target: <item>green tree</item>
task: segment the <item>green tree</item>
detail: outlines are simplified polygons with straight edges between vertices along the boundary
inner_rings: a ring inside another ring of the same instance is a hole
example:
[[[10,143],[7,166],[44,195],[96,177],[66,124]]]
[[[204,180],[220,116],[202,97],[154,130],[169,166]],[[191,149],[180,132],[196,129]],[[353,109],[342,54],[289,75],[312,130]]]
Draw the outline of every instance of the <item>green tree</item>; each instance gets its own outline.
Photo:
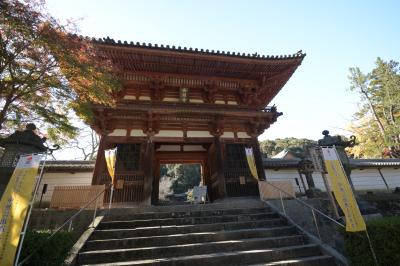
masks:
[[[268,157],[271,157],[277,154],[285,149],[289,149],[293,151],[295,153],[300,153],[301,150],[305,151],[307,146],[314,145],[318,144],[317,143],[317,142],[313,140],[302,138],[301,139],[290,137],[292,138],[278,138],[274,140],[270,140],[262,141],[260,143],[260,147],[263,154]]]
[[[199,185],[201,179],[200,172],[200,164],[168,164],[166,165],[162,165],[160,171],[160,176],[169,176],[173,177],[173,181],[171,187],[174,193],[183,193],[194,187]]]
[[[381,157],[384,150],[391,157],[400,158],[400,124],[399,120],[400,116],[400,72],[399,63],[392,60],[388,61],[377,58],[374,69],[365,75],[358,67],[350,68],[349,78],[351,86],[350,89],[356,92],[360,95],[360,106],[359,111],[355,114],[355,118],[350,127],[358,139],[359,145],[363,145],[363,149],[352,149],[356,157],[364,157],[368,156],[377,157]]]
[[[112,106],[113,102],[111,95],[120,88],[120,83],[110,62],[101,59],[89,40],[80,39],[71,34],[73,25],[62,25],[46,13],[44,5],[40,1],[30,0],[25,1],[11,0],[2,0],[0,5],[0,130],[4,133],[8,133],[28,122],[35,122],[46,129],[51,140],[59,140],[58,135],[68,138],[75,136],[78,130],[72,123],[71,110],[75,111],[77,115],[85,121],[89,121],[91,117],[89,105],[94,102]]]

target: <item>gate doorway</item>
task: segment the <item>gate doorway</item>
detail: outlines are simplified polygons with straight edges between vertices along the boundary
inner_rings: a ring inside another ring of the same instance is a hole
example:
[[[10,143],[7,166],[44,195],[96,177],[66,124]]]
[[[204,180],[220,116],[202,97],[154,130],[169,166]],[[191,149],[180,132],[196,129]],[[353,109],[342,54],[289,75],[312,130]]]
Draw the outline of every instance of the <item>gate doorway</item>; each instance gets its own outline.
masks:
[[[207,156],[207,152],[156,152],[156,159],[155,170],[152,188],[152,205],[175,204],[184,204],[186,201],[186,192],[196,186],[206,186],[208,182],[206,182],[208,175]]]
[[[167,205],[171,204],[175,205],[184,204],[190,200],[191,196],[190,196],[194,186],[202,185],[202,170],[201,164],[188,164],[161,164],[160,167],[159,185],[158,202],[159,205]]]

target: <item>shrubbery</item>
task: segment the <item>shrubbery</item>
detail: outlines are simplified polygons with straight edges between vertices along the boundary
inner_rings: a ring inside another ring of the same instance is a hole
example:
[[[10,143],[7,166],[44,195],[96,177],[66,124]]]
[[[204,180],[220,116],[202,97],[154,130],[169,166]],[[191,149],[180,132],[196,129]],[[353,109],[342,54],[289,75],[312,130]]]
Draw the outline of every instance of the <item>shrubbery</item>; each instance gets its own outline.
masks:
[[[400,259],[400,217],[386,217],[380,219],[372,220],[367,222],[367,227],[377,258],[379,265],[399,265]],[[359,233],[345,233],[345,248],[352,265],[359,266],[364,266],[375,265],[369,246],[365,232]]]
[[[70,250],[73,244],[73,237],[71,233],[66,231],[61,231],[54,235],[50,240],[46,241],[49,236],[51,235],[51,231],[28,231],[24,241],[23,247],[20,259],[21,261],[38,248],[40,249],[29,259],[25,265],[39,266],[57,266],[62,265],[64,261],[67,257]]]

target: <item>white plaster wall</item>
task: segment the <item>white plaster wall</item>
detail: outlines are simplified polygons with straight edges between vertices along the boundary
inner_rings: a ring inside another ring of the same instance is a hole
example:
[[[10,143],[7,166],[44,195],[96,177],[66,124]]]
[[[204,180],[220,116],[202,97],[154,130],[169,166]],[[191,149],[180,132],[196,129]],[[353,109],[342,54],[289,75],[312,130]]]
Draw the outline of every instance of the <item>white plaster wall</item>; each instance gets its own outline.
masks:
[[[376,168],[367,168],[362,170],[358,169],[354,169],[351,175],[352,181],[357,191],[376,190],[387,190],[386,186],[379,173]],[[301,182],[297,170],[293,169],[281,169],[277,171],[270,169],[265,169],[267,180],[282,181],[291,179],[294,183],[296,191],[298,192],[298,188],[295,183],[294,178],[298,178],[299,182]],[[390,189],[392,190],[400,186],[400,169],[388,168],[383,168],[381,170]],[[314,172],[312,176],[316,187],[322,191],[326,191],[323,179],[320,173]],[[306,181],[304,175],[303,176],[304,183]],[[302,190],[304,186],[300,183]],[[329,177],[328,180],[329,183]]]
[[[194,103],[204,103],[204,101],[200,99],[189,99],[189,102]]]
[[[127,132],[127,130],[125,129],[114,129],[113,132],[109,133],[108,136],[126,136]]]
[[[170,102],[179,102],[179,98],[171,98],[167,97],[163,99],[163,101]]]
[[[218,104],[225,104],[225,101],[220,100],[216,100],[215,103]]]
[[[36,195],[36,201],[39,202],[42,192],[44,184],[48,184],[47,191],[43,196],[42,202],[50,202],[52,195],[55,186],[74,186],[87,185],[91,185],[93,174],[92,172],[82,172],[70,173],[66,172],[56,173],[47,173],[45,172],[40,183],[38,191]]]
[[[239,104],[235,101],[228,101],[227,104],[230,105],[237,105]]]
[[[139,96],[139,100],[147,100],[145,101],[150,100],[152,99],[148,96]]]
[[[321,173],[317,172],[314,172],[312,175],[314,181],[315,187],[321,190],[322,191],[326,191],[326,189]]]
[[[296,177],[297,178],[302,192],[304,193],[305,189],[301,181],[298,173],[296,169],[282,169],[278,170],[270,169],[265,169],[266,180],[269,181],[291,181],[294,189],[296,192],[300,192],[299,188],[295,181]],[[307,190],[307,186],[306,184],[306,188]]]
[[[396,187],[400,187],[400,169],[390,168],[382,168],[381,171],[390,189],[395,189]]]
[[[181,149],[182,148],[178,145],[162,145],[156,150],[159,151],[180,151]]]
[[[245,132],[238,132],[237,134],[238,138],[252,138]]]
[[[136,96],[130,95],[125,95],[123,98],[123,99],[128,100],[135,100],[136,98]]]
[[[206,151],[206,150],[203,146],[199,145],[184,145],[183,150],[186,151]]]
[[[214,137],[207,131],[187,131],[187,137]]]
[[[354,186],[356,190],[386,190],[386,186],[385,186],[384,182],[379,174],[378,170],[375,168],[367,168],[362,170],[356,169],[352,170],[351,177]]]
[[[221,138],[234,138],[234,132],[223,132],[225,133],[221,135]]]
[[[132,129],[130,133],[130,136],[135,137],[143,137],[147,135],[143,133],[143,130],[139,129]]]
[[[167,130],[161,130],[154,136],[161,137],[183,137],[183,131]]]

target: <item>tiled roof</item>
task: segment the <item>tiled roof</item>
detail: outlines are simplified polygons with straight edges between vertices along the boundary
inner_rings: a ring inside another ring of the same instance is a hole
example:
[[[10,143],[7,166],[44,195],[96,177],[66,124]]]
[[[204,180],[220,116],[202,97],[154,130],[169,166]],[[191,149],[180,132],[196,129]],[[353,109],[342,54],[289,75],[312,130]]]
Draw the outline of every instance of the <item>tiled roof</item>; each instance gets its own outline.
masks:
[[[53,161],[46,161],[45,166],[45,171],[93,171],[95,165],[95,161],[75,160],[57,160]]]
[[[272,158],[263,158],[263,164],[265,168],[297,168],[300,161],[300,159],[290,159]]]
[[[149,49],[188,53],[208,55],[212,55],[243,58],[252,59],[276,60],[293,59],[305,58],[306,54],[301,51],[301,50],[291,55],[278,55],[274,56],[268,55],[261,55],[257,53],[245,53],[225,51],[205,49],[201,49],[189,47],[184,47],[171,45],[144,43],[128,41],[115,40],[109,37],[103,38],[94,38],[85,36],[75,35],[75,37],[96,43],[106,45],[126,47],[144,48]]]
[[[350,164],[352,168],[360,168],[371,167],[369,168],[378,167],[400,167],[400,159],[350,159]],[[265,168],[297,168],[299,163],[300,159],[292,159],[270,158],[263,158],[263,164]]]
[[[350,163],[353,167],[357,168],[358,167],[400,167],[400,159],[350,159]]]

